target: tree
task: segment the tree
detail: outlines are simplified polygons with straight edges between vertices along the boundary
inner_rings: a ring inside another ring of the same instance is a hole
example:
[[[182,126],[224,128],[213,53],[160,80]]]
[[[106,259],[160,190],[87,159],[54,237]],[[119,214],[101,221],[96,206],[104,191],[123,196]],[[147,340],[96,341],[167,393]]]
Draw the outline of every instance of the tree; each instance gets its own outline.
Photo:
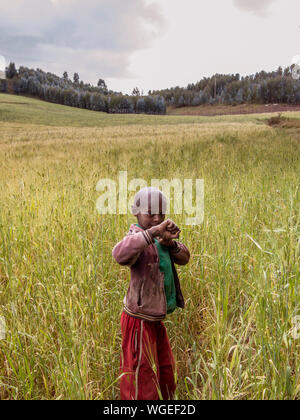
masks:
[[[281,66],[279,66],[277,70],[277,74],[282,77],[283,73],[283,70]]]
[[[140,100],[139,98],[136,104],[136,112],[139,113],[144,113],[146,110],[145,102],[144,98],[140,98]]]
[[[11,62],[7,68],[6,69],[6,77],[9,79],[11,79],[17,75],[17,71],[15,65],[15,63]]]
[[[101,93],[106,94],[108,93],[108,89],[106,84],[104,80],[100,78],[97,85]]]
[[[4,93],[7,92],[7,80],[5,79],[0,79],[0,93]]]
[[[140,92],[138,88],[139,87],[135,87],[132,92],[132,96],[140,96]]]
[[[244,97],[243,92],[243,88],[240,88],[237,93],[235,98],[236,102],[240,104],[243,103]]]
[[[68,80],[68,74],[66,70],[63,74],[63,78],[66,80]]]
[[[101,94],[97,93],[93,95],[92,94],[91,101],[92,109],[95,111],[107,112],[107,106],[105,96]]]
[[[196,94],[193,98],[192,102],[192,106],[197,106],[201,104],[201,100],[200,95],[198,95]]]
[[[78,84],[80,79],[79,76],[79,74],[78,73],[74,73],[73,80],[75,84]]]
[[[284,76],[286,77],[290,75],[290,67],[288,67],[284,69]]]
[[[156,113],[156,105],[153,97],[152,96],[148,96],[144,98],[145,106],[145,112],[151,114]]]
[[[163,96],[157,96],[155,99],[156,112],[159,114],[164,114],[166,113],[166,109],[165,98],[164,100]]]

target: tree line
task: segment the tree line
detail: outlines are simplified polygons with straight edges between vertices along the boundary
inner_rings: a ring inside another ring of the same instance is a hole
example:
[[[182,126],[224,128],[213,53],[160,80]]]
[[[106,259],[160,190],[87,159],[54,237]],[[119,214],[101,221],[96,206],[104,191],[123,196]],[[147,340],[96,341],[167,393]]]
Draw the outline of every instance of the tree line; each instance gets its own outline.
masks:
[[[156,95],[140,96],[139,90],[134,90],[135,94],[131,96],[116,92],[108,89],[104,80],[100,78],[96,87],[81,81],[78,73],[74,73],[73,80],[70,79],[67,72],[64,72],[62,78],[56,75],[39,69],[34,70],[22,66],[17,70],[14,63],[10,63],[6,70],[6,79],[0,81],[0,92],[9,92],[8,80],[11,80],[11,86],[14,94],[28,94],[39,98],[49,102],[92,110],[110,113],[131,113],[162,114],[166,114],[166,106],[165,99],[160,95]]]
[[[194,85],[193,83],[184,88],[179,86],[167,89],[154,91],[149,91],[149,95],[159,95],[164,97],[168,106],[180,107],[189,106],[195,106],[209,104],[213,105],[217,104],[236,105],[246,103],[264,104],[275,103],[300,104],[300,76],[296,71],[295,65],[283,69],[280,66],[276,71],[268,72],[262,71],[252,75],[243,77],[238,74],[233,75],[217,74],[207,78],[205,77]]]
[[[134,88],[131,96],[109,90],[104,80],[100,78],[96,87],[81,81],[78,73],[74,73],[73,80],[69,78],[68,73],[64,72],[62,77],[39,69],[33,70],[22,66],[17,70],[13,62],[6,69],[6,77],[12,81],[12,86],[14,94],[30,94],[50,102],[110,113],[139,113],[166,114],[166,105],[177,107],[220,104],[235,105],[246,103],[265,104],[275,103],[300,104],[300,74],[296,72],[295,64],[284,69],[280,66],[276,71],[268,72],[262,71],[252,75],[243,77],[238,74],[233,75],[216,74],[211,77],[205,77],[198,82],[189,84],[185,87],[175,87],[167,89],[149,91],[147,96],[141,95],[138,88]],[[0,80],[0,92],[7,92],[8,88],[7,80]]]

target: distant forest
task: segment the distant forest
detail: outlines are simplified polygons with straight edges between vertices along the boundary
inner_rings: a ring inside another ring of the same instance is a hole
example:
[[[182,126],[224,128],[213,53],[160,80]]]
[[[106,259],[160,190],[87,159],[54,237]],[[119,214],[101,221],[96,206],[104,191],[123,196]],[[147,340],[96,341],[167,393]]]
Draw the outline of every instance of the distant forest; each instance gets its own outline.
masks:
[[[247,103],[251,104],[268,104],[273,103],[296,104],[300,104],[300,76],[298,66],[293,65],[283,70],[280,66],[277,71],[269,72],[262,71],[253,75],[242,77],[238,74],[234,75],[215,74],[214,76],[207,78],[203,78],[200,82],[189,84],[186,88],[178,87],[155,91],[149,91],[149,95],[159,95],[164,97],[168,106],[180,107],[189,106],[197,106],[207,104],[218,104],[235,105]]]
[[[70,79],[67,72],[64,72],[63,77],[38,69],[34,70],[22,66],[17,70],[14,63],[10,63],[6,70],[6,79],[0,80],[0,92],[4,93],[25,94],[35,96],[46,101],[86,109],[111,113],[131,113],[162,114],[166,114],[166,104],[164,98],[160,95],[155,95],[141,96],[138,88],[135,88],[131,96],[109,90],[108,89],[104,80],[100,78],[96,87],[81,81],[78,73],[74,73],[73,80]]]
[[[267,104],[276,103],[296,105],[300,103],[300,75],[299,66],[293,65],[284,69],[280,66],[276,71],[268,72],[262,71],[253,75],[242,77],[238,74],[232,75],[216,74],[211,77],[205,77],[198,82],[190,84],[186,87],[177,87],[161,90],[149,91],[147,96],[141,95],[138,88],[134,88],[132,95],[124,95],[120,92],[114,92],[108,89],[104,80],[100,78],[96,87],[79,80],[79,74],[75,72],[71,81],[66,71],[62,77],[39,69],[34,70],[21,66],[18,71],[12,62],[6,69],[6,79],[0,80],[0,92],[6,92],[18,94],[29,94],[50,102],[92,110],[110,113],[132,113],[165,114],[167,106],[178,107],[221,104],[225,105],[254,104]]]

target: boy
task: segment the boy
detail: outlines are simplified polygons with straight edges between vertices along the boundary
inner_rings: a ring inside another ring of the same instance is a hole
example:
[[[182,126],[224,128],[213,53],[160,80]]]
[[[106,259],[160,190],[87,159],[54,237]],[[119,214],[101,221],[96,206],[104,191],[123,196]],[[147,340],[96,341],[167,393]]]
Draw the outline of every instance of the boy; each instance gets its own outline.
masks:
[[[131,278],[128,290],[123,302],[124,308],[121,317],[122,341],[122,353],[120,359],[120,373],[123,373],[120,384],[121,400],[143,400],[172,399],[175,391],[176,385],[174,376],[175,370],[175,362],[165,327],[162,321],[178,307],[184,308],[184,301],[181,291],[178,277],[174,263],[184,265],[189,262],[190,254],[186,246],[176,240],[179,236],[180,230],[176,224],[169,219],[165,221],[166,199],[162,192],[155,188],[150,187],[142,189],[136,194],[132,208],[132,212],[137,218],[138,224],[132,224],[126,237],[114,246],[112,254],[116,261],[123,266],[128,265],[131,270]]]

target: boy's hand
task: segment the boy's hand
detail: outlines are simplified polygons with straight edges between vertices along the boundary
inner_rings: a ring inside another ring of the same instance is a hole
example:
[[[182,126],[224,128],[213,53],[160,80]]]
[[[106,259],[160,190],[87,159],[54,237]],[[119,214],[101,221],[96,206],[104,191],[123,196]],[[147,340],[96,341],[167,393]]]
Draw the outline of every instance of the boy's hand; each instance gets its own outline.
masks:
[[[160,243],[164,245],[169,246],[172,244],[173,239],[177,239],[179,236],[180,232],[181,232],[179,228],[172,220],[168,219],[167,220],[163,222],[159,225],[157,226],[153,226],[153,227],[149,229],[150,233],[155,237],[158,237]]]
[[[160,244],[170,248],[171,246],[172,248],[175,244],[174,245],[174,240],[172,239],[168,239],[157,237],[159,238],[157,238]]]

